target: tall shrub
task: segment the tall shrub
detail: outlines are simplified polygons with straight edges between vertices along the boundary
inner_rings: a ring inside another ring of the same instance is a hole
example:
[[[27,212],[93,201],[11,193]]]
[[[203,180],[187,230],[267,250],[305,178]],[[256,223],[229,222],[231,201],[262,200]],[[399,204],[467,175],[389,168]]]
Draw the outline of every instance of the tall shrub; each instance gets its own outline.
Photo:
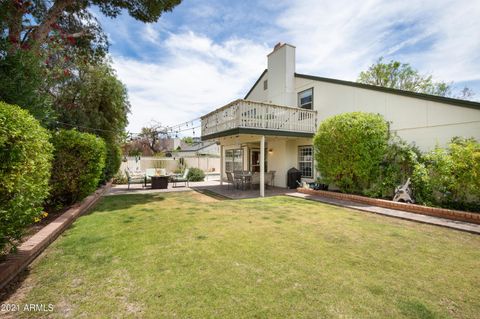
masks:
[[[122,159],[122,153],[120,147],[117,143],[110,142],[106,142],[106,156],[105,165],[101,182],[106,182],[110,180],[118,171],[120,167]]]
[[[318,170],[324,183],[337,185],[342,192],[359,193],[364,193],[378,177],[380,168],[387,144],[389,133],[388,124],[381,115],[371,113],[354,112],[340,114],[327,119],[321,123],[314,138],[315,157]]]
[[[11,243],[20,238],[23,230],[41,214],[43,201],[48,195],[49,190],[48,183],[50,176],[52,153],[52,146],[49,141],[49,134],[32,115],[19,107],[0,102],[0,252],[6,244]]]
[[[51,181],[52,189],[50,203],[56,205],[68,205],[82,199],[94,191],[98,185],[102,175],[105,166],[106,150],[105,142],[100,138],[92,134],[79,132],[75,130],[61,130],[53,135],[53,144],[55,149]]]
[[[451,208],[467,210],[480,210],[480,143],[474,139],[454,138],[446,149],[438,147],[423,156],[422,163],[416,166],[413,176],[413,189],[417,202]]]
[[[396,187],[405,183],[409,177],[411,178],[415,167],[418,163],[421,153],[419,149],[403,140],[395,134],[391,134],[388,143],[382,162],[379,168],[380,170],[379,176],[372,186],[366,193],[368,196],[392,199],[395,193]]]

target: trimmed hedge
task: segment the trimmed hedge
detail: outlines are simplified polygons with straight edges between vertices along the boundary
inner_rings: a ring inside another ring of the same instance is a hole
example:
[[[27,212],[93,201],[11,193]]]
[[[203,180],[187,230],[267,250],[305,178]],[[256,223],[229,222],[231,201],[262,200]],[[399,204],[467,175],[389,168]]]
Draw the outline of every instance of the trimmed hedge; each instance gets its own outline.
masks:
[[[0,102],[0,251],[8,244],[12,244],[22,236],[23,230],[42,214],[42,203],[48,195],[49,189],[48,185],[51,169],[52,152],[53,148],[49,141],[50,136],[47,130],[41,127],[39,122],[28,112],[16,106]]]
[[[336,185],[343,192],[364,194],[378,178],[380,174],[380,166],[383,160],[389,137],[389,129],[388,124],[381,115],[372,113],[352,112],[333,116],[323,121],[320,125],[313,141],[317,168],[321,175],[321,179],[323,183]]]
[[[60,130],[53,135],[52,141],[55,149],[52,174],[50,183],[52,188],[50,200],[50,204],[57,206],[61,206],[71,204],[82,199],[95,191],[101,179],[105,165],[106,151],[106,146],[103,139],[92,134],[79,132],[75,130]]]
[[[110,142],[106,142],[106,156],[105,165],[101,182],[105,183],[112,179],[119,170],[120,166],[121,166],[122,156],[121,148],[118,144]]]

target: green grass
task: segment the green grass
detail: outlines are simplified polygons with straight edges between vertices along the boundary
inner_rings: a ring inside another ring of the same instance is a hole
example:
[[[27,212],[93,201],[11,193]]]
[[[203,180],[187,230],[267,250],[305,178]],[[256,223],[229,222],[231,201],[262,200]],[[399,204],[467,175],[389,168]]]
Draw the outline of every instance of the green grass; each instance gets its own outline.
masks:
[[[480,237],[471,234],[364,213],[288,197],[275,197],[260,199],[216,201],[204,195],[192,192],[163,194],[110,196],[103,199],[93,213],[82,217],[54,243],[48,248],[43,258],[34,264],[28,278],[31,289],[12,303],[53,303],[55,312],[46,315],[53,317],[69,316],[91,318],[125,317],[162,318],[271,318],[275,317],[308,318],[477,318],[480,313]],[[23,316],[38,317],[38,313],[23,312]]]

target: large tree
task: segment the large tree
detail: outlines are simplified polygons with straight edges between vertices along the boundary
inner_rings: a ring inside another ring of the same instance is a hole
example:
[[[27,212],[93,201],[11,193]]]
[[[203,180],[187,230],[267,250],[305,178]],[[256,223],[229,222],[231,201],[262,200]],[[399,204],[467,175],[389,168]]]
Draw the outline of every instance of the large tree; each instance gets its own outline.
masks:
[[[115,18],[124,11],[128,12],[134,19],[148,23],[157,21],[163,12],[172,10],[182,0],[137,0],[133,1],[125,0],[56,0],[52,1],[46,0],[2,0],[0,4],[0,25],[12,43],[25,47],[38,47],[47,42],[52,34],[57,30],[61,30],[68,39],[81,39],[87,43],[94,42],[100,43],[104,41],[100,27],[90,10],[95,5],[105,16]]]
[[[382,58],[379,58],[376,63],[372,64],[367,71],[362,71],[358,77],[357,81],[361,83],[397,89],[414,92],[438,95],[443,96],[447,96],[451,94],[451,85],[444,82],[434,82],[431,75],[422,75],[408,63],[403,63],[392,60],[386,64]]]

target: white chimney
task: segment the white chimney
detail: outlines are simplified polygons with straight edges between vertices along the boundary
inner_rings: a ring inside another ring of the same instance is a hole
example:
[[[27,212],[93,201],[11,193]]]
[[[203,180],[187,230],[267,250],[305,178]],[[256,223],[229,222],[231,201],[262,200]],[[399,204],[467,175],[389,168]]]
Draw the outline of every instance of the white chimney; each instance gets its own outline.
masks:
[[[268,99],[271,103],[280,105],[297,106],[295,90],[295,47],[289,44],[283,43],[279,43],[275,45],[273,52],[268,55]]]

